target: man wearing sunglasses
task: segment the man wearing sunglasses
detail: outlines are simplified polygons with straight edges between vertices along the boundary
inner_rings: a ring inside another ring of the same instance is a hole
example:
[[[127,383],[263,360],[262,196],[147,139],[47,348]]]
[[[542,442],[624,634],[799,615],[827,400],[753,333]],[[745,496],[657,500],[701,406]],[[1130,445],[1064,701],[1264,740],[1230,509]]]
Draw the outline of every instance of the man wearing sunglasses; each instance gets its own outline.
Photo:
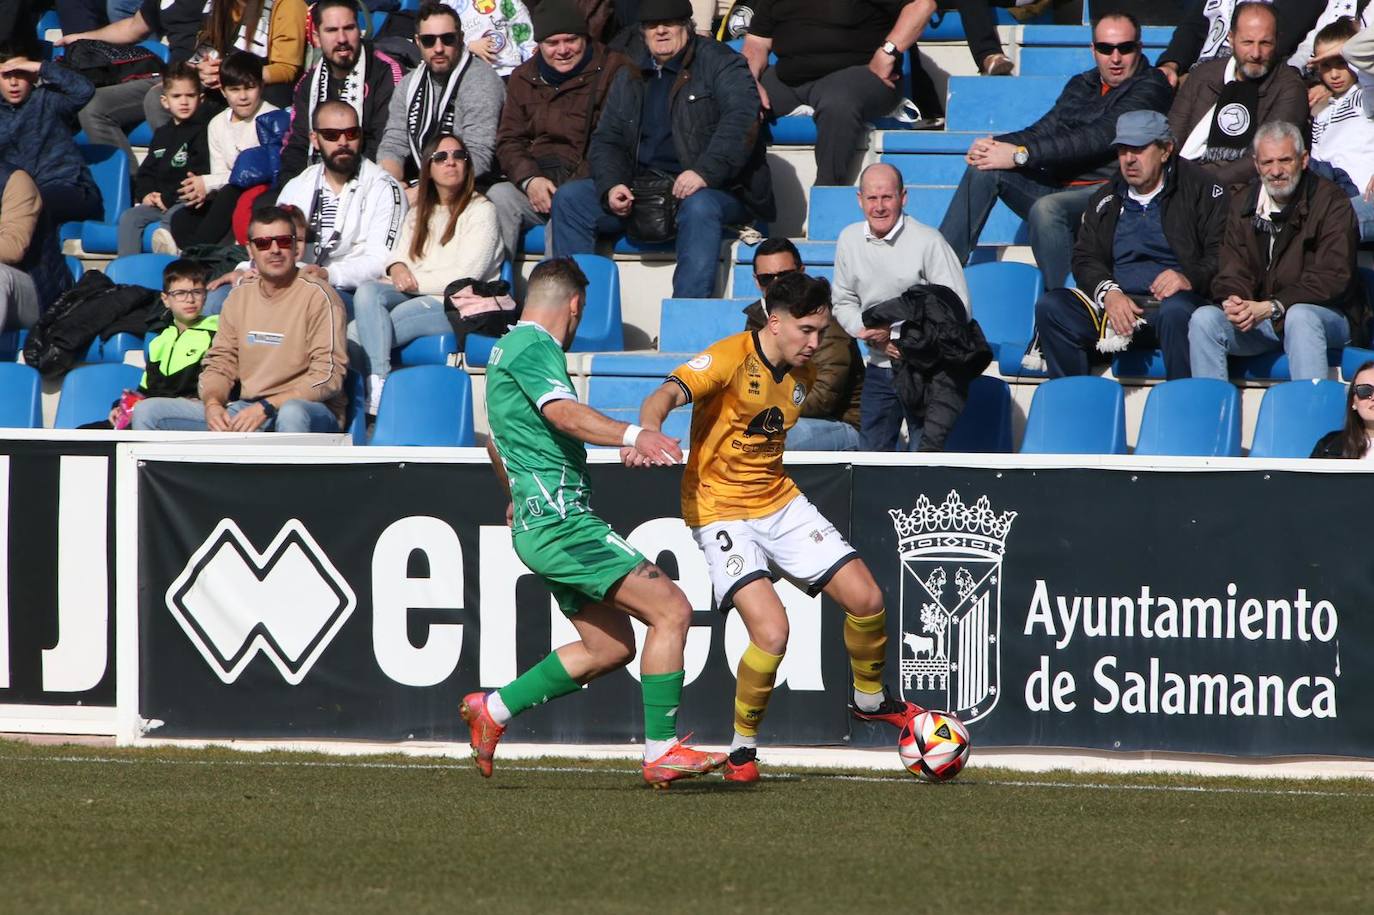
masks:
[[[1198,64],[1183,84],[1169,112],[1170,130],[1179,139],[1181,158],[1198,162],[1213,180],[1225,185],[1248,183],[1255,173],[1251,145],[1258,126],[1277,121],[1306,125],[1309,113],[1306,85],[1296,71],[1284,63],[1277,48],[1278,20],[1273,5],[1252,1],[1236,5],[1229,34],[1233,56]]]
[[[336,100],[322,103],[315,110],[311,141],[323,160],[305,169],[282,188],[277,204],[299,207],[309,225],[305,248],[306,272],[331,285],[351,302],[351,294],[360,284],[382,276],[408,209],[405,192],[393,177],[361,155],[362,135],[356,110],[346,103]]]
[[[506,93],[505,84],[490,65],[470,54],[465,44],[457,12],[438,0],[424,0],[417,13],[416,39],[424,64],[405,76],[392,99],[385,132],[378,153],[378,162],[390,175],[406,183],[410,202],[414,202],[420,165],[420,150],[435,137],[445,133],[461,136],[471,158],[470,166],[479,178],[492,171],[497,129]]]
[[[157,398],[140,404],[135,414],[141,428],[169,431],[251,432],[255,431],[337,433],[342,427],[346,402],[344,383],[348,363],[345,345],[345,319],[342,303],[331,287],[304,274],[295,264],[296,232],[291,214],[277,206],[256,210],[248,226],[250,256],[257,271],[232,291],[219,317],[218,331],[203,362],[198,387],[199,401],[187,398]],[[237,387],[237,399],[230,398]]]
[[[1112,141],[1119,116],[1141,108],[1167,113],[1172,92],[1162,74],[1150,67],[1141,52],[1139,23],[1126,13],[1108,13],[1094,19],[1092,47],[1095,67],[1071,78],[1050,111],[1024,130],[975,140],[965,157],[968,167],[939,228],[961,262],[966,264],[990,213],[999,198],[1027,222],[1030,244],[1047,288],[1062,287],[1069,272],[1075,234],[1086,204],[1099,185],[1113,177],[1116,166]]]

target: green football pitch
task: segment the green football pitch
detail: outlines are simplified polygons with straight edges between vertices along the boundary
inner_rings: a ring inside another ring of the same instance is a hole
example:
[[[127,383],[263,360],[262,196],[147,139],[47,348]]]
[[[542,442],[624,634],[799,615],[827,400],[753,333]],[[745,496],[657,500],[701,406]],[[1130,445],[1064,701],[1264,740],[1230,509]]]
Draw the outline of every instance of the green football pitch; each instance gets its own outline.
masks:
[[[974,766],[949,785],[925,785],[908,776],[813,770],[771,771],[759,785],[739,789],[714,777],[656,793],[644,787],[632,763],[546,760],[498,763],[495,778],[484,782],[466,760],[239,753],[226,750],[123,750],[0,742],[0,912],[711,912],[1374,912],[1374,783],[1361,780],[1294,781],[1133,775],[1025,774]]]

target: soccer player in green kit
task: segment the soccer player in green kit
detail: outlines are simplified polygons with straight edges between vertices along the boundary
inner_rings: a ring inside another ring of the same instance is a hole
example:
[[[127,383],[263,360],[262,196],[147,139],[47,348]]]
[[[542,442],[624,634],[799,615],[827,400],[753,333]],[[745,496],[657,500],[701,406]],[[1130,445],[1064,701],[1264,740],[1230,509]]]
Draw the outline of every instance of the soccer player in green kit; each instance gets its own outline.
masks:
[[[491,436],[487,450],[512,500],[507,513],[517,556],[545,580],[581,639],[563,646],[500,690],[465,695],[461,708],[479,772],[489,778],[495,749],[509,719],[527,709],[578,690],[582,684],[625,666],[636,654],[631,617],[648,626],[640,661],[645,723],[643,778],[654,788],[720,768],[728,758],[722,753],[706,753],[682,744],[676,737],[676,718],[684,682],[683,652],[692,612],[688,599],[672,580],[591,511],[585,444],[623,446],[658,464],[682,461],[678,440],[607,417],[576,400],[564,353],[575,335],[585,301],[586,278],[572,258],[556,258],[537,265],[529,281],[522,320],[494,346],[487,367],[487,405]]]

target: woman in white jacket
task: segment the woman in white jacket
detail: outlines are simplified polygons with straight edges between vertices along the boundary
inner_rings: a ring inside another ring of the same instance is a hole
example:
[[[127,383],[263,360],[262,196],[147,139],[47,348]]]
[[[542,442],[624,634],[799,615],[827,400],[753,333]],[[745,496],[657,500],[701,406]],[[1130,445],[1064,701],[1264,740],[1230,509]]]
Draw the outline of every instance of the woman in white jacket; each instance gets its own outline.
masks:
[[[452,328],[444,313],[443,290],[455,279],[495,280],[499,276],[503,253],[494,205],[474,190],[474,176],[467,150],[459,137],[443,133],[423,149],[416,205],[410,210],[382,279],[362,284],[354,297],[354,331],[365,356],[368,387],[367,412],[375,416],[391,365],[391,349],[422,336],[447,333]]]

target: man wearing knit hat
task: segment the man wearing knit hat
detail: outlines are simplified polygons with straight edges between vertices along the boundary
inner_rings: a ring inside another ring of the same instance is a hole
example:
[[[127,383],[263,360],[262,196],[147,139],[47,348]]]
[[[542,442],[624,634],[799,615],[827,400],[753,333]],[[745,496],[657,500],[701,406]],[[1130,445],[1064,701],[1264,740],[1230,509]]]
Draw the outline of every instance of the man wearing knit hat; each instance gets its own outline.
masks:
[[[555,197],[552,216],[553,254],[560,256],[593,252],[598,235],[619,232],[636,202],[631,186],[637,178],[667,176],[672,178],[671,194],[677,201],[673,296],[681,298],[711,297],[715,292],[723,228],[774,217],[774,203],[759,120],[760,99],[744,59],[725,45],[694,34],[690,0],[642,0],[639,13],[644,45],[633,62],[614,77],[588,151],[591,177],[565,184]]]
[[[516,256],[522,231],[548,222],[554,196],[562,184],[588,176],[590,169],[586,156],[591,135],[615,74],[630,61],[618,52],[611,52],[588,36],[588,23],[572,0],[545,0],[533,11],[534,35],[539,52],[512,72],[507,85],[507,96],[497,134],[496,158],[508,179],[491,187],[487,195],[497,209],[501,235],[508,260]]]

